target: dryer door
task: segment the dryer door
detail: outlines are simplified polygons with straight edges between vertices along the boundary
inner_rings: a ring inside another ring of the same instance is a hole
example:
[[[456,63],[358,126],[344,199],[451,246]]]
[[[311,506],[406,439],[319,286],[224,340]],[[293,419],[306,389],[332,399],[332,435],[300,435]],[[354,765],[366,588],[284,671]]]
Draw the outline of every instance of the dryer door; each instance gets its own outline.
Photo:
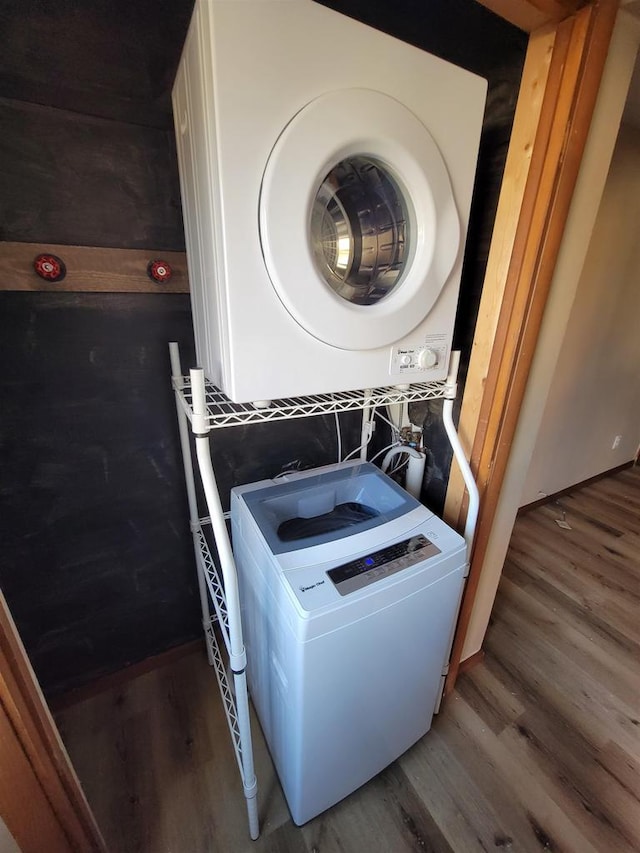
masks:
[[[363,89],[349,89],[328,93],[307,104],[288,124],[273,147],[263,178],[259,212],[261,248],[272,285],[287,311],[309,334],[335,347],[348,350],[370,350],[401,340],[427,316],[451,273],[460,249],[460,224],[446,167],[434,140],[416,116],[396,100],[379,92]]]

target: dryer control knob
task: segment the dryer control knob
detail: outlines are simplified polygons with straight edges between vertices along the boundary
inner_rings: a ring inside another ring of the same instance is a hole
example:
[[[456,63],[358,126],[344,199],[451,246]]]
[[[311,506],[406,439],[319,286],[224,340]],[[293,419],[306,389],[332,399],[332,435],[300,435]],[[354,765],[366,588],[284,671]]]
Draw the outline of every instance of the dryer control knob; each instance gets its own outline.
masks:
[[[402,366],[406,366],[410,365],[412,360],[410,355],[406,354],[404,354],[399,358],[400,363]]]
[[[435,367],[438,362],[438,356],[437,352],[429,348],[426,348],[419,353],[418,360],[420,368],[425,369]]]

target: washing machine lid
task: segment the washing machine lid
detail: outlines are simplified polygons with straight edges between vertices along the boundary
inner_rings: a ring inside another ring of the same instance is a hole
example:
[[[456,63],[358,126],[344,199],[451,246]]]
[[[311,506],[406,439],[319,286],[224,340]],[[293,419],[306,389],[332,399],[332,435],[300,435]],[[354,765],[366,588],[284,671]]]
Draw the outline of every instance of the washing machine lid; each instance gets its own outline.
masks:
[[[310,476],[306,474],[292,481],[277,483],[271,482],[263,488],[239,492],[273,554],[282,554],[320,545],[373,529],[405,514],[422,505],[372,463],[346,463]]]
[[[327,344],[346,350],[374,349],[400,340],[421,322],[433,306],[452,271],[460,250],[460,223],[446,166],[437,146],[426,127],[407,107],[386,94],[366,89],[346,89],[327,93],[310,102],[292,118],[274,145],[263,176],[259,209],[260,237],[264,259],[272,285],[287,311],[306,331]]]

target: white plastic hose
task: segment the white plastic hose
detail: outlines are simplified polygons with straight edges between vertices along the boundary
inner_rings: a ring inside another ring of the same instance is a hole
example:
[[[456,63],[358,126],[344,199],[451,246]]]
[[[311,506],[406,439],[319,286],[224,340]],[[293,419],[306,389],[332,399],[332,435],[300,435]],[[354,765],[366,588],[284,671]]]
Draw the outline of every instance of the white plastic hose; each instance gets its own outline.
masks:
[[[398,455],[405,454],[409,456],[409,462],[406,479],[405,487],[408,492],[419,500],[420,496],[425,465],[426,455],[414,448],[404,445],[398,445],[391,448],[385,456],[382,462],[381,467],[382,471],[386,472],[392,459]]]
[[[426,453],[416,450],[415,454],[410,452],[406,475],[405,486],[406,490],[417,499],[420,499],[426,461]]]
[[[443,423],[456,460],[461,471],[469,497],[469,502],[464,532],[464,536],[467,547],[467,560],[470,560],[479,509],[479,492],[469,464],[457,433],[453,420],[453,404],[456,394],[456,384],[460,353],[452,352],[450,370],[446,381],[445,396],[443,407]]]

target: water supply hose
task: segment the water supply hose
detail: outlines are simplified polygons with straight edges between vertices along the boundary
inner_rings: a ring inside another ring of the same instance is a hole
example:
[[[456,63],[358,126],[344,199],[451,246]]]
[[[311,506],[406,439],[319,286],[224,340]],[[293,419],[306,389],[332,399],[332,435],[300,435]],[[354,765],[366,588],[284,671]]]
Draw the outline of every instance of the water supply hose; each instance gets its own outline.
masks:
[[[452,352],[450,368],[445,387],[445,397],[443,405],[443,423],[456,460],[461,471],[469,497],[469,502],[464,532],[464,536],[467,547],[467,559],[470,560],[479,509],[479,492],[453,421],[453,403],[456,396],[457,386],[457,376],[460,356],[460,352]]]

